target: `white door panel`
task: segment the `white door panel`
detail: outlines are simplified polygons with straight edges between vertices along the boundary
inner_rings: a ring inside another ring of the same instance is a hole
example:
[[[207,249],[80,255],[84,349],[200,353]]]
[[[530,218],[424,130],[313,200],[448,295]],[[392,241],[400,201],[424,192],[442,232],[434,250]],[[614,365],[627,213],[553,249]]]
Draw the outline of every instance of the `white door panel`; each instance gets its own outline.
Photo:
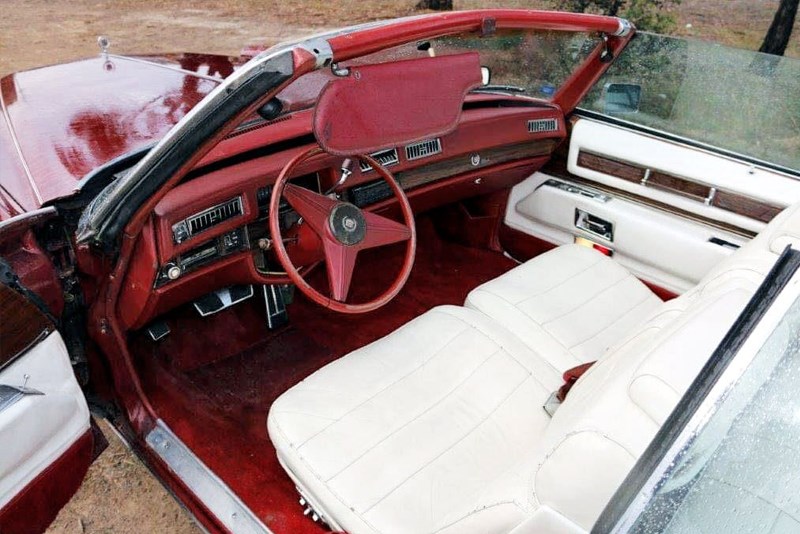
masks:
[[[746,239],[734,234],[611,195],[608,201],[602,202],[543,184],[553,177],[543,173],[536,173],[512,190],[506,213],[506,224],[518,230],[559,245],[573,242],[576,236],[588,238],[613,250],[614,258],[638,276],[675,292],[680,293],[693,286],[714,266],[732,252],[732,249],[708,242],[713,237],[738,245],[744,244]],[[613,223],[614,233],[612,242],[575,227],[575,209],[580,209]]]
[[[46,338],[0,372],[0,384],[12,386],[26,386],[44,394],[40,395],[25,395],[0,412],[0,509],[39,474],[57,459],[90,428],[90,416],[84,396],[75,378],[66,348],[58,331],[49,334]]]
[[[779,206],[787,206],[800,201],[800,180],[773,170],[761,168],[708,151],[683,145],[643,133],[588,119],[580,119],[574,124],[571,135],[567,166],[570,173],[615,188],[671,205],[697,215],[733,225],[756,233],[762,230],[766,223],[674,194],[621,179],[612,175],[583,167],[578,164],[579,153],[583,151],[640,166],[650,168],[699,183],[734,192]]]
[[[779,172],[759,167],[714,152],[592,119],[578,118],[571,132],[566,174],[555,177],[539,172],[513,188],[506,211],[506,222],[510,227],[555,244],[571,243],[577,237],[585,237],[612,249],[617,260],[643,279],[679,293],[693,286],[712,268],[734,250],[726,244],[743,245],[749,235],[761,232],[768,220],[786,206],[800,201],[800,179]],[[576,208],[614,224],[613,242],[591,234],[576,226]],[[589,191],[594,183],[609,200],[603,202],[545,184],[551,178]],[[725,246],[711,242],[713,238],[722,241]]]

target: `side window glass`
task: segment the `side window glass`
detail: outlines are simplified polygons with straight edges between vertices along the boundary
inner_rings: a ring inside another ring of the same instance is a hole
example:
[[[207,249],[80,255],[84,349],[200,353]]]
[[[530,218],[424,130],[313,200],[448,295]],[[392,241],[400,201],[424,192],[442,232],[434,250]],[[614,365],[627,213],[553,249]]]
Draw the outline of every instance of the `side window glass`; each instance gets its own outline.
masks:
[[[708,144],[729,151],[800,171],[800,60],[731,48],[708,42],[694,41],[640,32],[632,41],[582,102],[580,108]]]

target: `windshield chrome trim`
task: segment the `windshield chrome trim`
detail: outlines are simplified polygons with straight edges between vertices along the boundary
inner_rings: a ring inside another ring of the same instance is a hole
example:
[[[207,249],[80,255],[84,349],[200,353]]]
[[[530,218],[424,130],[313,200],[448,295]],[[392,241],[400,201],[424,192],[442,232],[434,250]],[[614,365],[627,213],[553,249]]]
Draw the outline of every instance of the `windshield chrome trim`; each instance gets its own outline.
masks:
[[[26,158],[21,148],[15,126],[11,119],[1,91],[0,92],[0,107],[14,147],[24,171],[26,178],[37,201],[41,205],[43,202],[43,197],[34,179]],[[13,196],[15,202],[19,203]]]
[[[710,154],[723,157],[738,162],[745,162],[763,170],[780,173],[792,179],[800,179],[800,169],[795,169],[747,155],[700,141],[622,119],[591,110],[578,107],[573,114],[584,119],[607,123],[656,138],[674,142],[700,149]]]
[[[189,111],[131,170],[126,176],[118,179],[109,186],[90,203],[80,220],[76,237],[79,244],[91,241],[108,249],[121,228],[127,221],[119,221],[122,209],[135,211],[139,205],[129,205],[130,198],[146,181],[154,190],[163,185],[146,179],[152,172],[159,170],[164,159],[180,148],[189,134],[197,134],[213,113],[236,104],[241,90],[246,90],[251,82],[256,82],[265,76],[275,74],[278,78],[264,91],[269,92],[291,77],[294,65],[291,50],[282,49],[262,52],[228,77],[205,97],[200,103]],[[192,154],[182,154],[188,158]]]

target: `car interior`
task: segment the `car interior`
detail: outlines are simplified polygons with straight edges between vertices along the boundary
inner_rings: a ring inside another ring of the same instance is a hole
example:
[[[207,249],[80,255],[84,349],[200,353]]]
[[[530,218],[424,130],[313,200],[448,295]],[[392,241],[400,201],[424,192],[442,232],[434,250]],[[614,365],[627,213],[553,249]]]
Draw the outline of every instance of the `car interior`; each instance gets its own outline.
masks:
[[[784,249],[800,239],[800,184],[785,173],[558,105],[585,94],[596,80],[580,76],[580,63],[603,47],[570,47],[577,73],[563,73],[560,88],[531,96],[481,82],[488,54],[452,37],[403,45],[307,74],[284,89],[272,103],[224,138],[173,188],[154,205],[135,244],[116,304],[140,392],[160,419],[272,532],[581,532],[589,529]],[[568,370],[594,362],[567,394],[557,395]],[[501,49],[490,69],[499,80],[509,60]],[[532,39],[528,31],[506,31],[508,39]]]

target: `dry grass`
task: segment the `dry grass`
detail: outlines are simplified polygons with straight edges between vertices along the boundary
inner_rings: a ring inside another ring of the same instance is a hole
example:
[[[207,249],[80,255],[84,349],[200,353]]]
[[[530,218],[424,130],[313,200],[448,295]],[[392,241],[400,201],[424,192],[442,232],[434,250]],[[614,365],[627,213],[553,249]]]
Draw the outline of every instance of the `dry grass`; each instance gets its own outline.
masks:
[[[143,0],[24,0],[13,2],[2,0],[3,15],[0,19],[0,74],[91,55],[97,53],[96,36],[103,34],[111,36],[113,51],[124,53],[189,51],[235,54],[246,44],[275,42],[304,35],[316,30],[411,14],[416,0],[365,0],[357,2],[322,0],[285,1],[273,0],[231,0],[224,2],[201,0],[191,2]],[[676,12],[679,23],[678,33],[747,48],[758,48],[773,15],[779,0],[684,0]],[[547,9],[553,6],[552,0],[455,0],[455,8],[462,9],[485,7],[521,7]],[[796,29],[788,54],[800,58],[800,29]]]
[[[109,446],[92,466],[78,494],[60,513],[47,532],[51,534],[123,534],[148,533],[199,534],[200,530],[189,516],[168,493],[143,464],[123,444],[104,421],[99,424],[109,440]]]

